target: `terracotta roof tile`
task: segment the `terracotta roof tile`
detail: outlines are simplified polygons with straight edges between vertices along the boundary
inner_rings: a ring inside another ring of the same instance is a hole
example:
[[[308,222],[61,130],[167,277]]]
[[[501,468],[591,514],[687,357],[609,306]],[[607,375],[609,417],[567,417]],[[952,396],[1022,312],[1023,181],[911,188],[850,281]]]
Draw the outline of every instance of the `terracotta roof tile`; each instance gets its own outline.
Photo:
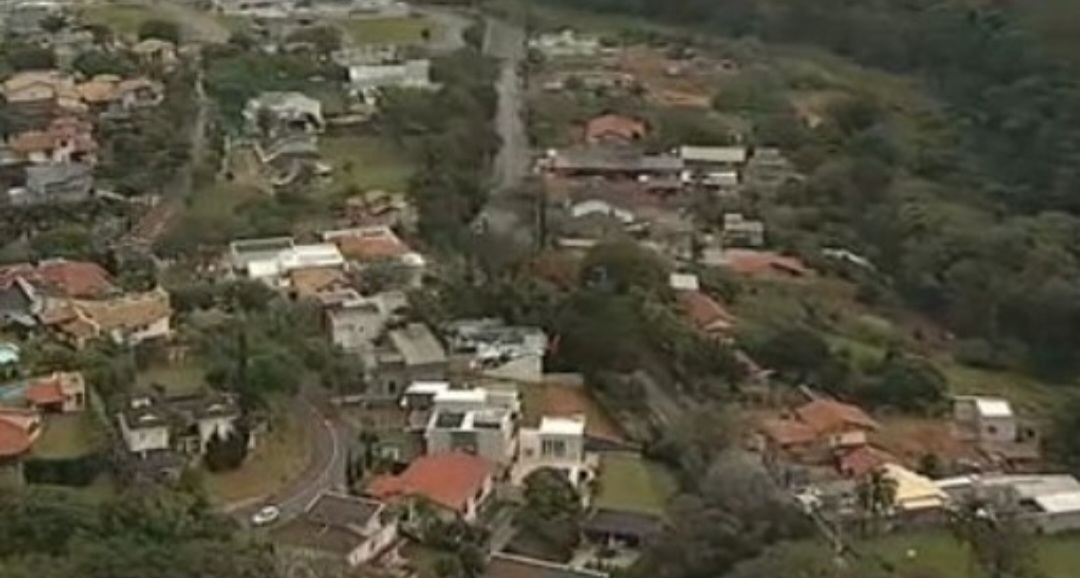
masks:
[[[747,275],[761,275],[773,273],[783,273],[795,276],[809,276],[813,271],[797,258],[783,255],[770,251],[761,251],[746,249],[729,249],[724,252],[724,259],[727,267],[738,274]]]
[[[819,434],[844,429],[858,429],[875,430],[880,428],[879,424],[857,406],[826,399],[816,399],[796,409],[796,413],[799,419]]]
[[[39,380],[31,384],[27,389],[25,393],[25,397],[31,404],[36,406],[60,403],[64,401],[64,393],[59,380],[59,376],[51,376],[48,378]]]
[[[842,456],[839,461],[839,470],[845,475],[856,477],[861,477],[886,464],[901,464],[900,460],[891,453],[873,446],[865,445],[854,449]]]
[[[42,262],[38,266],[35,271],[37,279],[44,284],[60,292],[66,297],[79,298],[99,298],[116,291],[108,272],[95,263],[89,262],[69,261],[60,259]]]
[[[591,119],[586,123],[585,134],[586,141],[590,143],[597,143],[612,138],[630,141],[643,139],[647,134],[647,126],[644,121],[631,117],[615,114],[605,114]]]
[[[814,431],[806,425],[797,421],[788,419],[768,419],[762,421],[758,428],[762,434],[781,447],[806,444],[813,442],[817,437]]]
[[[367,493],[380,499],[409,496],[420,496],[451,510],[461,513],[465,509],[468,499],[480,492],[487,478],[494,474],[494,466],[488,460],[474,455],[458,452],[425,455],[415,460],[399,475],[384,475],[376,477],[368,486]]]
[[[375,233],[359,233],[351,235],[344,235],[335,237],[329,240],[337,245],[343,256],[348,259],[364,262],[399,258],[410,252],[409,247],[387,228],[385,232]]]
[[[4,414],[0,412],[0,457],[12,457],[20,455],[29,450],[31,445],[31,441],[30,434],[22,427],[17,423],[6,418]]]
[[[681,307],[687,317],[699,330],[709,333],[726,333],[731,331],[735,326],[737,319],[713,298],[703,292],[696,290],[694,291],[679,291],[677,297]]]

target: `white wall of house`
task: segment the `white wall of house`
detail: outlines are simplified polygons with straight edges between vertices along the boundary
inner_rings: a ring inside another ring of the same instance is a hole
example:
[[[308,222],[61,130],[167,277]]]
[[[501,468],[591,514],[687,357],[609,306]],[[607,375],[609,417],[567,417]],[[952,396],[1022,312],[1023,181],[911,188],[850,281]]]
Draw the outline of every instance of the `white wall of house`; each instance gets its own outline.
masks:
[[[615,207],[604,201],[594,199],[584,201],[574,204],[571,208],[571,213],[572,217],[577,218],[593,214],[599,214],[612,216],[623,223],[632,223],[635,219],[634,214],[629,211]]]
[[[494,479],[490,476],[488,476],[477,494],[469,499],[466,504],[465,511],[461,513],[462,518],[465,522],[472,523],[477,520],[480,509],[491,495],[494,489]]]
[[[366,563],[393,544],[398,535],[398,528],[396,520],[391,520],[384,525],[376,514],[368,523],[363,532],[368,538],[356,547],[347,557],[348,564],[353,567]]]
[[[170,316],[165,316],[147,325],[130,332],[127,337],[127,342],[131,344],[137,344],[143,341],[160,338],[168,337],[171,332],[171,323]]]
[[[129,428],[122,416],[120,420],[122,437],[128,450],[134,453],[144,454],[148,452],[166,450],[170,448],[170,441],[169,430],[165,425],[150,427],[143,427]]]

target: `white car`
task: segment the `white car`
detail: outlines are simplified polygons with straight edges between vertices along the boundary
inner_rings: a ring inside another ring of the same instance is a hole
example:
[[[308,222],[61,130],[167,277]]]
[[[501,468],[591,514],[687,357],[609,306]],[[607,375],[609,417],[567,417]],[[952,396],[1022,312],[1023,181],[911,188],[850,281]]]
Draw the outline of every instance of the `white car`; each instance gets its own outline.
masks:
[[[262,526],[270,524],[277,520],[281,514],[280,509],[276,506],[270,505],[262,508],[252,516],[251,521],[252,525],[257,526]]]

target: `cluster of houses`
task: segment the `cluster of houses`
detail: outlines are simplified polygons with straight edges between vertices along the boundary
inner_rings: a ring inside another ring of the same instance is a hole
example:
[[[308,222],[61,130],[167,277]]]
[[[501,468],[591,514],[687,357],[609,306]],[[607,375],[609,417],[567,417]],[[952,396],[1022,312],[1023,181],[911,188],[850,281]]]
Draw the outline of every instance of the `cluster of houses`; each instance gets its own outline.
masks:
[[[429,518],[479,525],[490,524],[497,496],[521,487],[529,475],[544,468],[559,472],[580,493],[588,513],[583,529],[587,541],[571,560],[535,560],[516,551],[513,536],[501,541],[495,558],[507,563],[556,568],[574,575],[605,575],[596,571],[609,559],[631,564],[640,545],[665,527],[663,506],[669,495],[661,491],[647,499],[626,499],[625,484],[662,489],[666,480],[646,463],[606,416],[592,405],[580,382],[543,376],[532,382],[491,377],[485,367],[489,359],[534,359],[541,356],[547,339],[538,329],[507,327],[494,320],[463,320],[442,332],[448,351],[441,373],[454,379],[407,382],[396,396],[372,395],[363,401],[371,408],[400,415],[399,432],[381,431],[380,454],[406,466],[395,473],[376,473],[365,478],[353,497],[330,492],[315,499],[304,514],[271,531],[281,545],[350,564],[395,564],[398,557],[392,553]],[[336,503],[338,511],[356,513],[331,519],[326,516],[327,503]],[[474,370],[459,374],[450,369],[458,359]]]
[[[618,238],[632,238],[676,260],[729,268],[741,274],[755,275],[772,272],[796,277],[808,275],[809,269],[795,258],[764,250],[768,243],[765,223],[733,208],[725,211],[717,222],[703,222],[693,208],[703,197],[728,201],[728,206],[736,206],[743,191],[774,187],[796,176],[791,165],[777,149],[741,146],[681,146],[671,152],[651,153],[644,147],[653,129],[645,119],[610,113],[589,119],[582,128],[580,143],[571,147],[550,151],[538,161],[537,169],[544,179],[547,202],[547,221],[551,232],[562,247],[580,249]]]
[[[894,524],[907,525],[946,524],[950,512],[974,497],[996,506],[1013,509],[1032,530],[1048,534],[1080,529],[1080,483],[1071,475],[1039,473],[1040,456],[1036,428],[1015,414],[1011,404],[1003,398],[980,396],[958,396],[953,399],[953,415],[947,434],[970,449],[964,458],[937,457],[930,472],[924,458],[895,450],[896,440],[885,434],[883,426],[859,407],[823,397],[814,397],[779,417],[765,418],[757,425],[759,447],[767,463],[782,482],[795,489],[796,496],[808,512],[836,522],[858,518],[867,514],[859,501],[858,485],[870,475],[879,475],[892,482],[896,493],[887,513]]]
[[[139,109],[158,105],[164,97],[164,84],[143,76],[125,79],[107,74],[80,80],[61,70],[21,71],[6,79],[0,87],[6,116],[11,120],[10,134],[0,146],[0,178],[6,186],[6,201],[17,206],[86,201],[94,192],[93,169],[98,160],[100,146],[95,136],[95,123],[101,118],[121,118]]]
[[[84,411],[87,405],[86,387],[82,374],[75,372],[55,372],[51,374],[0,384],[0,479],[4,482],[19,482],[22,478],[22,460],[31,453],[35,444],[49,426],[49,416],[59,414],[70,414]]]
[[[167,292],[159,288],[147,291],[126,293],[117,286],[109,273],[96,263],[53,259],[34,264],[22,263],[0,267],[0,325],[23,333],[40,332],[47,334],[76,348],[81,348],[94,339],[105,338],[121,343],[133,345],[149,340],[167,337],[171,332],[171,308]]]

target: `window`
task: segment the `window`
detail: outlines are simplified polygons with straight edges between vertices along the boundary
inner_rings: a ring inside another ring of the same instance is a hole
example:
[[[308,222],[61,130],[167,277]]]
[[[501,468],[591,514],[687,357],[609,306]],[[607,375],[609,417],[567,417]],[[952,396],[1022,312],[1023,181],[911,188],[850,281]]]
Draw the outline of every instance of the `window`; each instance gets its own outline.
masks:
[[[542,440],[541,449],[541,455],[548,457],[563,457],[567,454],[566,442],[563,440]]]

